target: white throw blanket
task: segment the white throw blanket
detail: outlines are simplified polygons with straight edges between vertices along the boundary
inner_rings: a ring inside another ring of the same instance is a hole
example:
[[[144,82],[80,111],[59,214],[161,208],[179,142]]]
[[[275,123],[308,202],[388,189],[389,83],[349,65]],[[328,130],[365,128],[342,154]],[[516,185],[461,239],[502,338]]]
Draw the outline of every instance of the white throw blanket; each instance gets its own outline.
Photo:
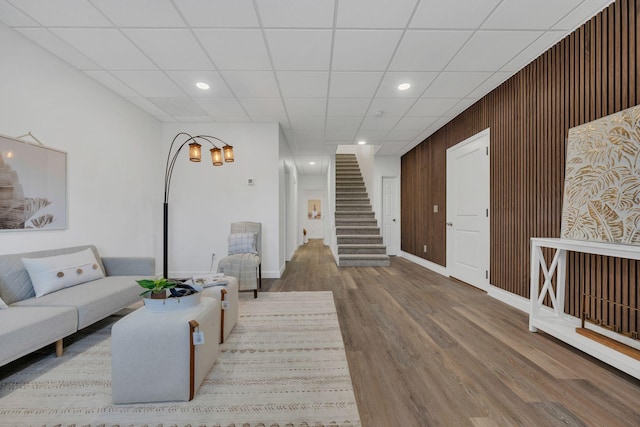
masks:
[[[241,254],[233,254],[222,259],[218,264],[218,272],[222,272],[227,276],[231,276],[236,277],[239,281],[239,290],[252,290],[257,289],[257,270],[261,260],[259,255],[248,253],[243,253]]]

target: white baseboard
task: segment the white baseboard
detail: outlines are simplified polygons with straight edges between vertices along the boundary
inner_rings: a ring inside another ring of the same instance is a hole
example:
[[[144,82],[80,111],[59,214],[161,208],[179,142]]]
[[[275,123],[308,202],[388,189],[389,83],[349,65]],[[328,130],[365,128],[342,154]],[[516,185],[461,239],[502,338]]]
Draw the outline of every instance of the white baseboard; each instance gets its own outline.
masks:
[[[488,295],[504,303],[520,310],[528,314],[530,310],[530,300],[518,295],[504,290],[495,286],[491,285],[489,287]]]
[[[440,265],[408,253],[401,251],[399,256],[400,256],[406,259],[444,276],[449,277],[448,270],[444,267]]]

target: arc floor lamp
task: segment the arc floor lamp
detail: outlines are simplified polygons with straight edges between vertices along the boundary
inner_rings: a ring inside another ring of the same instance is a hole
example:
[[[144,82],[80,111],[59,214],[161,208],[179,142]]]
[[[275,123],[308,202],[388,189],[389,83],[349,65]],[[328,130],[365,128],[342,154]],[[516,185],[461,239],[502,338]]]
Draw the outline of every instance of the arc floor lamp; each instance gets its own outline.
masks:
[[[172,173],[179,153],[185,145],[189,144],[189,160],[193,162],[201,162],[201,145],[197,141],[206,141],[213,147],[209,150],[213,166],[222,166],[223,162],[234,162],[234,156],[233,147],[222,140],[216,137],[208,135],[199,135],[193,136],[185,132],[181,132],[176,135],[171,143],[167,158],[165,171],[163,217],[163,277],[168,279],[168,206]],[[187,139],[178,145],[175,142],[181,137],[185,137]],[[211,141],[216,140],[223,144],[221,149]]]

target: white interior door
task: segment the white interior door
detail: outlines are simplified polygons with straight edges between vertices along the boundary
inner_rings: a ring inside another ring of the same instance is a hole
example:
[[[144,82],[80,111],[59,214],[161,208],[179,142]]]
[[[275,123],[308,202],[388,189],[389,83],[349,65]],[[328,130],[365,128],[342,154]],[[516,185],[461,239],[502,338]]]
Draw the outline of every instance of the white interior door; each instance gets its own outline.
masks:
[[[450,276],[487,291],[489,287],[489,157],[490,134],[488,129],[448,149],[447,155],[447,268]]]
[[[387,255],[397,255],[399,248],[399,228],[398,183],[398,177],[382,177],[382,218],[383,240],[387,248]]]

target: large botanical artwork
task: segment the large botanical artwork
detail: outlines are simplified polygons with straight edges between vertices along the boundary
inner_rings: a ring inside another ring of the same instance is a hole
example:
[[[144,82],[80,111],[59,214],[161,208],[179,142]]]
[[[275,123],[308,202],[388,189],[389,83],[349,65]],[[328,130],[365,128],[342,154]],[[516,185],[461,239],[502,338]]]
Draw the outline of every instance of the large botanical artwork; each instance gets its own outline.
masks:
[[[569,130],[567,153],[561,238],[604,242],[634,244],[640,244],[640,106],[637,106]]]
[[[66,153],[26,142],[0,136],[0,231],[13,230],[61,229],[66,227]]]

